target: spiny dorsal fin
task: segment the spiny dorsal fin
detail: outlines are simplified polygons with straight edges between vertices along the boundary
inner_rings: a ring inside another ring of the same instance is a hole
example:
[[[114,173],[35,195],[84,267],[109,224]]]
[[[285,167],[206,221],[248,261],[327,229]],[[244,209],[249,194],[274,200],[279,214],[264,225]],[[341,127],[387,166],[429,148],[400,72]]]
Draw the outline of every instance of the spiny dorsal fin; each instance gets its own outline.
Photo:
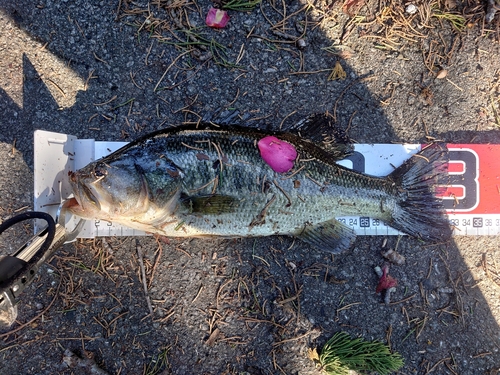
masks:
[[[341,160],[352,154],[354,148],[352,142],[345,131],[335,124],[333,117],[327,113],[313,114],[291,126],[284,129],[286,131],[300,136],[303,140],[308,141],[328,152],[333,161]]]
[[[351,139],[347,136],[346,132],[337,125],[332,115],[328,113],[319,113],[313,114],[290,126],[286,126],[280,130],[276,130],[276,126],[261,122],[250,121],[250,114],[242,114],[237,110],[223,110],[219,109],[214,112],[206,114],[203,118],[201,124],[201,128],[206,127],[211,128],[212,126],[239,127],[250,129],[255,129],[269,133],[283,139],[287,140],[286,133],[298,136],[303,140],[311,143],[327,152],[330,160],[335,161],[341,160],[352,154],[354,148]]]
[[[237,126],[260,129],[265,131],[268,127],[265,124],[259,121],[251,121],[251,116],[252,117],[250,113],[241,113],[238,109],[230,110],[224,110],[222,107],[212,112],[205,113],[202,119],[201,124],[214,124],[222,126]]]
[[[219,112],[211,121],[219,125],[226,126],[235,125],[249,128],[258,129],[276,134],[279,138],[279,133],[286,132],[300,136],[303,140],[308,141],[328,152],[335,161],[344,159],[352,153],[354,149],[352,140],[348,136],[344,129],[340,128],[335,122],[333,116],[328,113],[317,113],[309,116],[290,126],[288,126],[276,131],[276,126],[260,122],[249,121],[250,117],[249,114],[242,114],[237,110]]]

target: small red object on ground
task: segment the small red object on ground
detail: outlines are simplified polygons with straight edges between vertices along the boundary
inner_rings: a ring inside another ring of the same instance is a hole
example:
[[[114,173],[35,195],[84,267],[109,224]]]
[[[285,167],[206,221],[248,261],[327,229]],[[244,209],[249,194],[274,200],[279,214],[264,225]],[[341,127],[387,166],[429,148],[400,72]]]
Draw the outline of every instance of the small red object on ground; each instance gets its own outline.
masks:
[[[226,11],[220,9],[212,8],[208,11],[208,13],[206,17],[206,23],[209,27],[218,28],[224,28],[227,24],[229,20],[229,17]]]

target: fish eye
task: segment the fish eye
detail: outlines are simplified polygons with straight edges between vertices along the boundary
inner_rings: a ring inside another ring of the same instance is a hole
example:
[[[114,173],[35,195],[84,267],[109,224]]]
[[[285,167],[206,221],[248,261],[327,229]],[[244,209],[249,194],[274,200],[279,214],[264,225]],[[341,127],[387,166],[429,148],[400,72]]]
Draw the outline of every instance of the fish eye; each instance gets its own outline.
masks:
[[[94,171],[94,173],[95,177],[100,178],[105,177],[107,175],[107,171],[104,167],[100,166],[97,166]]]

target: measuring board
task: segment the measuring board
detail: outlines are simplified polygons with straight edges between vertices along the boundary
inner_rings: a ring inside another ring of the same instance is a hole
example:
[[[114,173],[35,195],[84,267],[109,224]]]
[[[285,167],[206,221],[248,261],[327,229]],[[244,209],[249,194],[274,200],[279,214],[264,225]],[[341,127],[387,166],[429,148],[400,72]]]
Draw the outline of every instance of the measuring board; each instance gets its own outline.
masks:
[[[448,144],[450,159],[449,167],[450,185],[447,189],[447,196],[443,198],[450,222],[454,228],[453,235],[493,235],[500,234],[500,145]],[[127,142],[115,142],[95,141],[91,139],[79,139],[70,135],[39,130],[34,133],[34,210],[46,212],[54,216],[61,201],[70,197],[72,193],[68,178],[68,172],[77,170],[127,144]],[[386,176],[413,154],[418,152],[422,145],[418,144],[356,144],[354,154],[338,163],[360,172],[376,176]],[[80,234],[79,238],[92,238],[100,236],[139,236],[147,233],[104,221],[88,221]],[[402,234],[379,220],[366,217],[338,217],[337,219],[354,229],[358,235],[393,235]],[[68,227],[72,228],[79,219],[73,216],[68,222]]]

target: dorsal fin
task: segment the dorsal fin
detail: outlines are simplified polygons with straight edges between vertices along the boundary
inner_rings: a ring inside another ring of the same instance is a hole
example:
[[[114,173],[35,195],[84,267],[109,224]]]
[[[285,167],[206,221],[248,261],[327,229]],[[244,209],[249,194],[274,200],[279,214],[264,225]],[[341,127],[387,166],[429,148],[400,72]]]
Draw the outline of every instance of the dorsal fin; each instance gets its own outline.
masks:
[[[352,153],[354,148],[345,133],[336,126],[332,116],[328,114],[314,114],[299,122],[294,125],[278,131],[269,126],[248,120],[248,116],[240,116],[236,109],[235,111],[227,111],[209,116],[204,116],[202,121],[197,124],[192,123],[172,126],[147,134],[131,142],[115,152],[105,157],[102,161],[108,161],[113,159],[117,153],[123,152],[162,134],[171,135],[179,132],[200,130],[215,131],[233,131],[245,134],[260,133],[263,137],[267,135],[273,135],[282,140],[287,141],[294,145],[298,151],[305,151],[315,158],[322,160],[327,163],[332,163],[344,159]],[[211,117],[210,121],[205,120]]]
[[[284,130],[300,135],[303,139],[312,141],[316,145],[335,155],[339,161],[352,153],[353,149],[352,141],[348,136],[345,131],[335,124],[334,118],[328,113],[317,113],[311,115]]]
[[[237,110],[218,110],[203,117],[202,124],[208,125],[208,123],[224,126],[237,126],[269,132],[279,137],[281,132],[287,132],[298,136],[302,139],[310,142],[328,152],[335,161],[343,159],[350,155],[353,151],[352,141],[347,135],[345,131],[335,124],[333,116],[328,113],[317,113],[309,116],[290,126],[287,126],[278,131],[275,126],[261,122],[248,121],[250,117],[249,114],[242,114]]]
[[[272,127],[265,123],[261,120],[257,121],[251,119],[251,113],[242,113],[237,109],[227,110],[220,108],[212,112],[205,113],[202,118],[201,124],[215,124],[219,126],[224,126],[228,127],[233,126],[238,126],[267,131],[272,130]]]
[[[315,113],[301,120],[287,129],[287,131],[298,132],[306,138],[316,141],[327,141],[347,144],[352,143],[351,139],[348,136],[345,131],[336,125],[333,116],[327,112],[325,113]]]

